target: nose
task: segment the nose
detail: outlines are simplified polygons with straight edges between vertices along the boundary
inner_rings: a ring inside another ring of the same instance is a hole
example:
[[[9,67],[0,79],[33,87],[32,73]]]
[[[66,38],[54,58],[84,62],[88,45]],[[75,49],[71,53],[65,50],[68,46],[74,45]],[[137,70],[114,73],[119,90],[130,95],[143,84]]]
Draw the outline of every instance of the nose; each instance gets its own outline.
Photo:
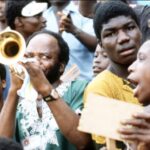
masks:
[[[129,66],[128,71],[129,73],[134,72],[134,71],[136,67],[136,61],[135,61]]]
[[[41,15],[40,20],[45,26],[46,22],[46,19],[42,16]]]
[[[129,37],[127,33],[123,30],[119,30],[118,33],[119,31],[118,36],[118,43],[123,44],[121,43],[128,42],[130,38]]]
[[[102,58],[100,54],[98,54],[98,55],[95,59],[96,64],[97,63],[101,63]]]

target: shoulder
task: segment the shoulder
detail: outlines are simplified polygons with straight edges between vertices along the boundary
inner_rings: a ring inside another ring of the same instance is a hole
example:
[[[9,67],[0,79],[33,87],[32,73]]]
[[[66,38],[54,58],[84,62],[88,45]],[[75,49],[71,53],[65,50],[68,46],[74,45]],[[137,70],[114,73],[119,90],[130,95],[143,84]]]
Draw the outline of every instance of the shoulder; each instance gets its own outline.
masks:
[[[71,82],[71,86],[75,88],[81,87],[79,88],[84,88],[88,85],[89,81],[83,80],[75,80]]]
[[[119,82],[115,79],[117,79],[116,76],[113,75],[110,71],[106,70],[104,71],[95,77],[88,85],[85,91],[85,95],[88,95],[88,93],[96,93],[100,95],[111,97],[112,96],[112,92],[114,88],[115,84],[115,83]]]

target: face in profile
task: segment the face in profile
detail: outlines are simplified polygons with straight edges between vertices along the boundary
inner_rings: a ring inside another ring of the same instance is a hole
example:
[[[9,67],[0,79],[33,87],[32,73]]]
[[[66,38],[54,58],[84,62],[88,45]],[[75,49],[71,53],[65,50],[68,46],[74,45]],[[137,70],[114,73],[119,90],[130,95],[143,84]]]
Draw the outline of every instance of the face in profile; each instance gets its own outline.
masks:
[[[110,62],[106,52],[104,52],[106,51],[102,49],[99,44],[98,44],[96,48],[95,55],[94,53],[93,68],[93,72],[94,76],[95,76],[107,68]]]
[[[46,25],[46,20],[42,15],[42,13],[39,14],[32,17],[22,17],[22,20],[21,18],[23,25],[23,29],[26,34],[30,36],[31,35],[35,32],[39,31],[45,27]]]
[[[136,60],[128,69],[130,74],[129,74],[128,78],[135,86],[134,92],[134,96],[138,98],[139,102],[143,104],[143,105],[147,105],[150,104],[150,87],[149,89],[150,81],[150,40],[148,40],[141,46],[137,55],[137,59]]]

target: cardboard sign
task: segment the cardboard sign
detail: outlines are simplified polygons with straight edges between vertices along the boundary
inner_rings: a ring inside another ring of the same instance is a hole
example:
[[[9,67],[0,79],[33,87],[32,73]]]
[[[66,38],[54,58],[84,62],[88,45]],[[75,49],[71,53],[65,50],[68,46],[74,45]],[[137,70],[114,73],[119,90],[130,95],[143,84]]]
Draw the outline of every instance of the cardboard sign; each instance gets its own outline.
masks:
[[[124,120],[132,118],[132,114],[134,113],[143,111],[143,107],[138,105],[129,103],[119,100],[117,100],[93,94],[92,93],[88,95],[86,104],[84,109],[83,109],[79,124],[78,130],[85,132],[94,134],[102,136],[121,141],[120,137],[117,131],[120,128],[121,124],[120,122]]]

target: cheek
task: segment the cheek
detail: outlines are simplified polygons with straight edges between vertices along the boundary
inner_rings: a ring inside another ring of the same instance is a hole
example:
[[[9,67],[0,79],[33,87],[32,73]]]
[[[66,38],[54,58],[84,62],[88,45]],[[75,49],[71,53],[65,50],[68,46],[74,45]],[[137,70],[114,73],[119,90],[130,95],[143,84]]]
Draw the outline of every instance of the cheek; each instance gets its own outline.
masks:
[[[39,29],[40,23],[36,20],[35,19],[29,22],[29,24],[30,28],[36,30],[38,27]]]
[[[113,49],[114,49],[114,48],[116,44],[116,38],[115,37],[113,38],[104,38],[102,41],[102,45],[105,50],[110,51]]]
[[[131,35],[134,40],[136,43],[137,47],[140,47],[141,43],[141,35],[140,31],[136,31]]]
[[[147,104],[148,101],[150,101],[150,87],[149,89],[150,81],[150,76],[148,79],[144,74],[141,78],[140,84],[139,87],[138,95],[139,97],[139,101],[144,104]]]
[[[42,63],[43,69],[44,67],[46,71],[52,70],[50,69],[53,68],[53,66],[54,66],[52,61],[43,61]]]

